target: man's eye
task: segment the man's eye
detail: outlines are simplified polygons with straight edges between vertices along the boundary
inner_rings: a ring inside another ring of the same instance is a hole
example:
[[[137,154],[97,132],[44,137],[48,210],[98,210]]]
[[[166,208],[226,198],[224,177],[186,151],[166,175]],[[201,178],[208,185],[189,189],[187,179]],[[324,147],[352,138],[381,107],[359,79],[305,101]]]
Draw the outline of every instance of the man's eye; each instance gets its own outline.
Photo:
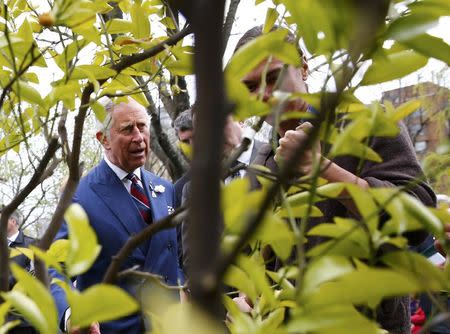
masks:
[[[132,132],[132,128],[134,127],[128,126],[123,128],[122,128],[121,132],[127,134],[131,133]]]
[[[250,83],[245,83],[246,86],[251,93],[253,93],[257,91],[258,87],[258,85]]]

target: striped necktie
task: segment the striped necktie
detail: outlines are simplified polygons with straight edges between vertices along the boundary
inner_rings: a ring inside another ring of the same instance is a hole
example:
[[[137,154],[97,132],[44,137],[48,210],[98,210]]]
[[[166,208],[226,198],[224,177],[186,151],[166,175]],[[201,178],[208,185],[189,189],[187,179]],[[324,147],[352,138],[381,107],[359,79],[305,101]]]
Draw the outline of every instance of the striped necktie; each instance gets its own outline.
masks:
[[[134,173],[130,173],[125,177],[132,182],[131,186],[130,193],[143,219],[149,225],[152,221],[151,215],[150,202],[144,190],[138,182],[138,177]]]

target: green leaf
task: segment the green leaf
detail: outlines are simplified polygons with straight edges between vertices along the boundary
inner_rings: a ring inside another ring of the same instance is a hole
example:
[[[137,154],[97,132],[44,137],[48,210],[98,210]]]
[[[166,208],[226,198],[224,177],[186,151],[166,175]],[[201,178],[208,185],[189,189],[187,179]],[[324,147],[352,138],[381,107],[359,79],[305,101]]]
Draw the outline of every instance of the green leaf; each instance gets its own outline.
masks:
[[[306,272],[303,279],[302,288],[300,298],[311,294],[319,288],[319,286],[325,282],[333,280],[354,270],[352,263],[346,257],[334,255],[329,255],[318,258],[312,261],[307,268]]]
[[[168,60],[164,65],[167,69],[168,70],[174,75],[184,76],[194,74],[193,65],[193,55],[191,54],[186,54],[185,57],[181,58],[173,59]]]
[[[231,333],[237,332],[234,328],[238,329],[244,333],[254,333],[257,327],[250,315],[241,311],[235,302],[231,298],[227,296],[223,296],[223,302],[233,321],[229,324],[230,326]],[[187,332],[184,329],[183,332]],[[196,330],[194,333],[198,333]]]
[[[268,304],[272,306],[276,306],[277,302],[275,298],[274,292],[270,286],[268,281],[265,275],[265,271],[264,264],[261,265],[256,262],[255,259],[244,256],[241,256],[238,261],[239,267],[243,269],[252,279],[257,290],[260,294],[264,295],[267,300]]]
[[[378,225],[379,221],[378,217],[379,215],[379,211],[377,206],[375,202],[370,193],[356,185],[351,184],[347,184],[347,190],[349,193],[360,214],[364,221],[367,225],[370,232],[372,233],[377,230]]]
[[[62,53],[54,57],[54,60],[56,64],[60,67],[63,72],[67,72],[68,66],[73,59],[88,43],[86,40],[82,39],[77,39],[77,40],[73,42],[66,47]]]
[[[335,139],[335,142],[329,154],[331,158],[348,155],[367,160],[378,162],[382,161],[381,157],[370,147],[360,142],[354,135],[353,130],[361,131],[358,126],[363,123],[361,122],[356,123],[357,126],[351,125],[347,126],[342,133],[338,134]],[[369,124],[368,126],[367,122],[365,126],[367,131],[364,131],[364,133],[368,134]]]
[[[418,109],[421,105],[421,101],[419,100],[411,100],[409,101],[404,103],[395,109],[395,111],[392,116],[392,120],[396,122],[397,122],[405,118]]]
[[[448,285],[446,278],[442,270],[433,264],[423,256],[417,253],[409,251],[396,251],[385,255],[380,259],[382,262],[389,266],[394,270],[402,273],[408,275],[415,277],[422,286],[425,289],[434,291],[447,289]]]
[[[330,238],[341,239],[340,242],[344,242],[344,240],[357,244],[364,250],[361,254],[361,256],[366,256],[369,252],[369,247],[368,245],[369,237],[362,227],[360,222],[356,220],[350,218],[334,217],[334,224],[330,223],[325,223],[315,226],[308,231],[308,235],[313,235],[326,237]]]
[[[232,233],[237,234],[241,232],[243,225],[251,216],[256,214],[256,211],[262,199],[263,193],[262,191],[255,191],[249,192],[250,187],[249,180],[246,178],[234,180],[223,188],[222,203],[221,207],[224,214],[224,222],[226,229]]]
[[[27,82],[20,80],[18,80],[13,86],[13,90],[15,94],[21,97],[21,99],[26,101],[30,103],[31,104],[36,104],[46,109],[46,105],[39,92],[29,84]]]
[[[60,263],[66,262],[68,255],[70,244],[69,240],[65,239],[59,239],[52,243],[49,249],[45,252],[36,247],[31,244],[30,249],[34,252],[36,256],[43,260],[48,267],[54,267],[56,270],[61,271],[61,267]]]
[[[140,104],[146,108],[149,104],[146,98],[135,79],[131,77],[133,76],[122,74],[124,73],[119,73],[114,79],[111,83],[106,85],[102,92],[103,95],[106,95],[107,93],[116,94],[119,89],[123,93],[129,93],[129,96],[136,100]]]
[[[130,32],[133,30],[133,22],[127,20],[121,19],[111,19],[113,20],[109,20],[106,24],[107,30],[109,34],[122,34]]]
[[[270,55],[282,61],[287,64],[291,64],[296,66],[300,65],[300,61],[298,53],[294,45],[285,42],[284,40],[288,31],[280,29],[258,37],[241,47],[234,55],[227,66],[225,71],[227,77],[241,80],[246,74],[252,70]]]
[[[402,44],[406,45],[407,47],[411,48],[425,56],[434,58],[440,60],[444,62],[448,65],[450,65],[450,48],[449,44],[442,39],[428,34],[423,34],[407,40],[402,41]]]
[[[289,209],[285,208],[284,207],[277,211],[276,215],[282,218],[302,218],[306,216],[308,209],[309,205],[308,204],[304,204],[304,205],[295,206],[295,207]],[[323,214],[318,207],[314,206],[311,207],[310,217],[319,217],[323,216]]]
[[[349,333],[356,334],[379,334],[380,332],[376,323],[371,321],[360,313],[351,305],[326,305],[319,308],[305,308],[295,313],[293,319],[288,323],[287,327],[288,333],[309,333],[332,334],[345,334]]]
[[[285,308],[278,308],[273,311],[269,313],[269,314],[261,323],[257,333],[263,334],[268,333],[276,333],[276,330],[282,325],[283,321],[285,318]]]
[[[420,228],[419,224],[409,217],[399,197],[400,191],[395,188],[372,188],[368,190],[374,197],[374,198],[385,211],[389,214],[390,218],[389,220],[385,222],[382,228],[382,235],[388,235],[395,234],[399,235],[407,231],[414,230]]]
[[[444,231],[443,226],[438,218],[424,205],[420,201],[414,197],[405,193],[401,193],[399,196],[401,201],[404,206],[406,211],[419,222],[424,227],[434,235],[439,238],[444,238]]]
[[[416,15],[407,15],[399,18],[391,23],[388,28],[385,34],[385,38],[395,40],[402,42],[423,34],[438,24],[439,18],[437,17],[426,15]]]
[[[386,57],[374,59],[372,63],[366,72],[361,82],[361,85],[371,85],[389,81],[403,77],[425,66],[428,60],[427,58],[411,50],[406,50],[387,55]]]
[[[83,79],[87,78],[91,79],[94,78],[98,80],[103,79],[107,79],[116,75],[118,73],[114,70],[104,66],[94,65],[78,65],[71,74],[71,79]]]
[[[22,25],[20,26],[18,31],[16,35],[19,38],[23,40],[23,41],[31,44],[34,43],[33,32],[31,25],[27,17],[22,23]]]
[[[11,306],[11,303],[7,302],[2,302],[2,304],[0,304],[0,325],[4,323],[5,319],[6,316]]]
[[[15,309],[34,327],[41,333],[56,333],[57,329],[56,322],[56,318],[54,324],[48,323],[45,318],[42,311],[34,301],[23,293],[15,290],[13,290],[7,293],[0,293],[1,297],[5,300],[12,304]]]
[[[285,221],[276,216],[272,215],[267,215],[261,227],[254,237],[256,240],[260,240],[264,244],[270,245],[278,257],[285,261],[291,254],[295,241],[293,232],[290,229]]]
[[[323,242],[309,250],[307,253],[307,257],[314,257],[326,255],[339,255],[364,259],[368,259],[369,255],[368,251],[361,246],[360,243],[356,242],[350,238],[343,238],[341,239],[331,240]],[[336,233],[333,231],[319,231],[322,233]]]
[[[94,262],[100,252],[101,248],[97,241],[97,237],[94,230],[89,224],[88,218],[84,210],[80,205],[75,203],[70,206],[65,212],[64,217],[68,226],[69,234],[70,248],[66,263],[67,267],[67,274],[71,277],[81,274],[87,271]]]
[[[0,327],[0,334],[12,333],[10,331],[10,330],[15,327],[19,325],[22,322],[19,320],[14,320],[16,321],[12,321],[8,322]]]
[[[138,310],[138,305],[136,301],[122,289],[115,286],[104,284],[97,284],[85,290],[81,293],[74,291],[68,294],[68,299],[71,310],[71,324],[74,326],[87,327],[94,322],[103,322],[112,320],[129,315]]]
[[[337,37],[336,38],[333,26],[332,28],[334,15],[331,14],[331,10],[336,11],[337,9],[335,5],[331,6],[319,1],[308,1],[284,0],[283,3],[289,11],[298,27],[299,32],[304,41],[309,52],[314,53],[319,52],[332,47],[336,48],[335,42]],[[319,40],[318,36],[319,32],[323,33],[324,38]]]
[[[271,30],[275,23],[278,17],[278,13],[276,9],[271,7],[267,9],[265,20],[263,28],[263,32],[264,34],[269,32]]]
[[[313,202],[318,202],[324,200],[328,198],[335,198],[341,194],[345,187],[345,184],[341,183],[328,183],[328,184],[321,186],[316,189],[316,195],[322,197],[319,199],[315,198]],[[311,192],[305,191],[289,196],[287,199],[289,206],[294,209],[298,206],[302,206],[308,204],[310,193]]]
[[[33,261],[33,253],[32,249],[26,248],[19,247],[15,248],[11,248],[9,257],[12,258],[20,255],[24,255],[29,259],[32,261]]]
[[[226,274],[224,278],[224,283],[227,285],[235,288],[239,291],[245,293],[250,299],[254,301],[258,296],[253,280],[248,276],[246,272],[237,266],[231,265],[228,269]]]
[[[62,101],[65,107],[69,110],[73,110],[75,107],[75,101],[77,96],[81,95],[80,86],[80,82],[73,80],[66,83],[61,82],[56,84],[55,85],[52,90],[45,98],[45,100],[48,106],[52,107],[58,102]]]
[[[167,27],[166,28],[174,30],[176,29],[176,27],[173,21],[170,17],[167,16],[160,20],[160,23]]]
[[[141,0],[135,0],[130,12],[131,16],[131,22],[133,22],[133,33],[134,37],[138,39],[145,38],[150,36],[150,24],[149,19],[145,12],[142,8]]]
[[[423,290],[419,282],[413,277],[396,272],[392,270],[368,268],[351,272],[340,277],[336,280],[332,282],[327,282],[321,285],[317,292],[304,299],[306,310],[308,307],[329,306],[337,304],[377,305],[383,298],[397,296],[401,296],[421,291]]]
[[[13,274],[21,288],[26,292],[27,296],[16,290],[8,292],[6,298],[19,312],[23,317],[42,333],[55,333],[57,329],[57,313],[55,304],[53,298],[50,293],[44,285],[25,270],[15,263],[11,263],[11,269]]]

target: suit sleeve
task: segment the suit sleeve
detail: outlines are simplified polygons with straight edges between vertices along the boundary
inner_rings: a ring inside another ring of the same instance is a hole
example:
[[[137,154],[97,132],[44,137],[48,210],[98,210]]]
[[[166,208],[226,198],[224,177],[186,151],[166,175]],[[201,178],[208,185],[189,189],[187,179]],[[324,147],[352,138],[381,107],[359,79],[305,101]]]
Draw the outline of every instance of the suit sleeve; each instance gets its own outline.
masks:
[[[58,323],[62,329],[65,327],[64,315],[66,311],[69,307],[66,296],[65,292],[58,284],[52,283],[50,286],[50,291],[54,299],[57,308],[58,316]],[[61,228],[56,235],[55,240],[66,239],[68,238],[68,232],[67,225],[64,221]],[[51,280],[55,279],[59,279],[65,281],[65,277],[58,273],[54,268],[49,268],[49,276]]]

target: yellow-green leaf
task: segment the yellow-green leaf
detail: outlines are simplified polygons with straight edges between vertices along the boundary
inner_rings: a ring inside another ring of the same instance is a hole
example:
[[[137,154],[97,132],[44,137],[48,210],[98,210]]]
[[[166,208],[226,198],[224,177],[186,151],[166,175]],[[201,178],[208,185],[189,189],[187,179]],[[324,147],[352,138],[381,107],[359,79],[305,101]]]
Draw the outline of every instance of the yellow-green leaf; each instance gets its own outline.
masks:
[[[13,85],[13,91],[24,100],[30,103],[31,104],[36,104],[44,108],[46,107],[45,103],[41,96],[39,92],[29,84],[27,82],[20,80],[16,82],[18,83]]]
[[[418,109],[421,105],[421,101],[417,100],[411,100],[409,101],[404,103],[395,109],[395,111],[392,116],[392,120],[396,122],[397,122],[405,118]]]
[[[366,72],[361,82],[361,85],[371,85],[389,81],[403,77],[425,66],[428,60],[427,58],[411,50],[406,50],[387,55],[386,57],[380,57],[374,60]]]
[[[349,259],[343,256],[329,255],[316,259],[309,264],[303,279],[301,296],[306,296],[314,292],[322,283],[333,280],[341,276],[354,270],[354,268]]]
[[[106,24],[107,30],[109,34],[121,34],[129,32],[131,32],[133,28],[133,22],[127,20],[121,19],[111,19],[113,20],[109,20]]]
[[[145,12],[142,8],[141,0],[135,0],[130,12],[131,16],[131,22],[133,22],[133,33],[134,37],[138,39],[145,38],[150,36],[150,24],[149,19]]]
[[[68,275],[72,277],[86,272],[91,266],[100,252],[101,248],[97,241],[97,237],[94,230],[89,224],[88,218],[84,210],[80,205],[75,203],[70,206],[65,213],[64,217],[67,223],[69,232],[70,249],[66,263]]]
[[[298,53],[294,45],[285,42],[284,39],[288,31],[284,30],[277,30],[258,37],[245,45],[236,52],[226,68],[226,75],[231,78],[242,79],[245,75],[259,64],[259,63],[270,55],[282,61],[287,64],[291,64],[296,66],[300,65],[300,61]]]
[[[25,291],[28,297],[18,294],[12,296],[10,300],[13,305],[32,325],[41,330],[42,333],[52,333],[56,332],[57,326],[57,315],[56,306],[50,293],[42,283],[18,265],[12,262],[11,267],[12,272],[21,288],[21,289]],[[39,312],[35,315],[31,314],[36,306]],[[29,298],[31,303],[26,303],[26,305],[20,304]]]
[[[81,293],[74,291],[68,294],[68,299],[71,310],[71,323],[73,326],[86,327],[95,322],[101,322],[108,321],[129,315],[138,310],[138,304],[133,298],[120,288],[115,286],[103,284],[97,284],[85,290]]]

